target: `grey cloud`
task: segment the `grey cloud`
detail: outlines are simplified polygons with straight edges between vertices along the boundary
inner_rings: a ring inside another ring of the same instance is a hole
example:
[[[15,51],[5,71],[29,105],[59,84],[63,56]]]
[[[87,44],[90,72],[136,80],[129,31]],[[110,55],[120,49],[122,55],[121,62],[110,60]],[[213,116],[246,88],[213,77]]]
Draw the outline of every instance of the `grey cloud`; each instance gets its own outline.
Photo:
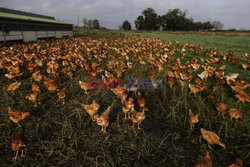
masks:
[[[179,8],[183,10],[188,10],[189,17],[193,17],[195,21],[207,21],[220,20],[225,26],[225,28],[241,28],[250,29],[250,23],[249,19],[250,13],[250,1],[248,0],[175,0],[176,1],[170,0],[41,0],[1,0],[0,5],[5,7],[48,15],[54,16],[58,19],[75,24],[77,24],[77,18],[80,17],[80,24],[83,17],[87,17],[89,19],[99,19],[101,25],[110,28],[116,28],[126,19],[130,21],[134,26],[134,21],[141,13],[141,11],[148,7],[152,7],[160,15],[167,13],[168,9]]]

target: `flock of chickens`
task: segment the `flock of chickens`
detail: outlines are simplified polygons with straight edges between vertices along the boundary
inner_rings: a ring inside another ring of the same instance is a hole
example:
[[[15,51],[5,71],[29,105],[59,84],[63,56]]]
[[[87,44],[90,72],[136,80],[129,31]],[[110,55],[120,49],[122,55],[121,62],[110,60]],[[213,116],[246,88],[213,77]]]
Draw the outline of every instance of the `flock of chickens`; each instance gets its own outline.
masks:
[[[40,43],[20,44],[0,48],[0,70],[6,70],[6,75],[10,83],[6,91],[13,94],[22,84],[22,77],[28,77],[32,80],[31,93],[26,95],[25,98],[33,103],[35,107],[40,104],[39,96],[43,93],[41,87],[45,87],[49,91],[55,92],[64,105],[65,103],[67,88],[64,84],[60,82],[60,77],[66,75],[72,80],[79,70],[85,70],[88,74],[88,76],[101,77],[105,85],[109,85],[117,82],[117,79],[124,77],[124,73],[138,72],[139,66],[150,72],[148,77],[152,79],[160,77],[167,81],[171,88],[175,85],[179,84],[183,89],[188,86],[190,90],[189,95],[194,94],[195,96],[207,88],[206,82],[208,78],[215,79],[213,86],[213,90],[209,92],[208,97],[215,102],[217,97],[216,91],[218,87],[225,86],[230,87],[238,102],[246,103],[250,102],[248,95],[244,91],[250,84],[244,85],[245,81],[239,78],[237,73],[225,75],[223,71],[226,67],[225,62],[229,62],[241,65],[244,70],[249,70],[250,55],[245,55],[247,64],[236,58],[233,52],[220,55],[216,49],[210,49],[204,52],[202,47],[188,44],[181,44],[169,42],[164,42],[157,39],[136,37],[120,38],[110,42],[103,38],[98,40],[77,38],[56,40],[52,42],[41,41]],[[121,101],[124,119],[131,118],[133,125],[137,124],[139,130],[142,122],[145,118],[145,111],[148,111],[145,100],[137,90],[137,81],[129,90],[125,85],[110,89]],[[20,126],[19,122],[29,116],[28,112],[13,111],[9,106],[8,111],[11,120],[19,125],[20,130],[11,143],[11,149],[16,151],[15,162],[17,159],[19,151],[22,151],[21,158],[26,145],[26,140],[24,136],[24,127]],[[92,104],[82,104],[83,108],[87,111],[93,121],[102,127],[101,131],[105,133],[109,123],[109,117],[112,105],[107,108],[100,116],[98,112],[100,106],[94,99]],[[237,108],[230,108],[227,104],[221,103],[215,103],[215,109],[224,116],[227,112],[231,118],[239,119],[244,116]],[[227,146],[221,142],[219,136],[213,132],[201,128],[201,132],[204,139],[210,144],[218,144],[224,148]],[[196,53],[202,53],[204,57],[199,59],[195,57],[182,65],[181,61],[187,54],[187,49]],[[212,166],[208,151],[205,156],[196,166]],[[194,124],[198,122],[198,115],[194,115],[189,109],[189,118],[190,128],[194,129]],[[93,89],[88,82],[78,81],[81,88],[88,94],[88,90]],[[133,91],[137,97],[137,101],[140,111],[135,111],[134,98],[128,96],[128,91]],[[242,166],[242,161],[238,158],[235,163],[230,167]],[[217,68],[212,65],[216,63],[222,64]],[[176,60],[172,58],[176,55],[180,55]],[[198,73],[201,69],[202,73]],[[202,62],[201,65],[198,61]]]

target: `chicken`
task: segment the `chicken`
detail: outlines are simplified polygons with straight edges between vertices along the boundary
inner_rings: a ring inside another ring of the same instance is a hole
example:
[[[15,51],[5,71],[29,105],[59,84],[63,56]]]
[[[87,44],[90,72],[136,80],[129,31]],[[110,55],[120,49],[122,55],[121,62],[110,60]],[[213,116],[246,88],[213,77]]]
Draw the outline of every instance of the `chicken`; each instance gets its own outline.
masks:
[[[205,86],[201,87],[197,85],[195,85],[189,84],[190,91],[189,95],[191,95],[191,93],[195,94],[196,97],[196,93],[200,92],[208,87]]]
[[[206,84],[203,80],[199,78],[195,78],[195,80],[194,80],[197,85],[201,85],[204,84],[205,85]]]
[[[4,75],[9,79],[14,79],[15,78],[23,75],[23,71],[22,73],[15,74],[17,73],[10,72],[10,73]]]
[[[192,68],[196,71],[199,70],[200,66],[200,64],[191,64]]]
[[[206,81],[208,77],[208,71],[203,71],[202,73],[197,75],[197,76],[201,78],[201,79]]]
[[[53,91],[58,90],[58,88],[63,84],[60,84],[56,83],[56,80],[58,79],[52,80],[54,79],[50,79],[45,76],[44,77],[44,84],[49,91]]]
[[[117,78],[121,78],[122,74],[125,70],[126,69],[117,69],[116,72],[117,74]]]
[[[245,88],[250,87],[250,84],[244,85],[240,83],[235,84],[237,85],[231,86],[232,90],[236,92],[243,91]]]
[[[243,115],[242,111],[241,113],[240,110],[234,108],[230,108],[228,111],[228,112],[230,116],[232,121],[232,117],[233,118],[237,120],[240,118],[242,119]]]
[[[90,87],[92,86],[88,83],[85,83],[81,81],[79,81],[79,83],[80,87],[84,90],[86,94],[88,94],[87,91],[88,90],[93,89],[93,87]]]
[[[92,104],[88,105],[86,104],[82,104],[82,105],[87,112],[90,116],[93,122],[94,121],[97,119],[98,115],[98,113],[97,113],[99,109],[100,105],[95,102],[95,99],[94,101],[93,99]]]
[[[10,121],[11,120],[15,123],[20,127],[21,127],[19,123],[19,121],[23,120],[24,119],[31,114],[27,113],[29,112],[25,112],[15,111],[14,113],[10,107],[8,107],[8,113],[10,117]]]
[[[137,112],[134,108],[133,106],[132,109],[132,117],[133,127],[134,129],[134,125],[136,122],[138,126],[138,130],[142,129],[140,127],[140,125],[145,118],[145,111],[148,111],[148,109],[144,107],[142,110],[142,112]]]
[[[235,161],[237,161],[228,167],[243,167],[243,162],[240,158],[236,158]]]
[[[250,64],[246,64],[242,63],[242,68],[245,70],[250,68]]]
[[[211,150],[210,144],[217,144],[221,146],[225,149],[226,147],[226,145],[221,142],[220,143],[220,139],[219,136],[215,133],[211,131],[208,131],[202,128],[201,129],[202,136],[208,143],[208,145]]]
[[[17,81],[9,85],[7,91],[11,91],[12,93],[17,89],[18,89],[21,84],[21,82],[17,82]]]
[[[42,73],[41,75],[39,70],[35,72],[32,74],[32,78],[36,81],[39,82],[42,80],[43,76]]]
[[[246,102],[244,101],[249,102],[250,102],[249,96],[243,91],[237,91],[235,95],[235,97],[239,100],[236,102],[240,102],[240,101],[244,103]]]
[[[99,126],[103,126],[102,127],[101,131],[105,133],[106,131],[106,129],[109,124],[109,122],[110,118],[109,118],[111,106],[109,106],[107,110],[103,113],[102,114],[100,117],[97,117],[97,123]]]
[[[20,127],[19,132],[13,139],[11,143],[11,146],[10,146],[13,151],[16,151],[16,154],[13,160],[15,163],[16,161],[17,160],[19,151],[21,151],[21,158],[26,156],[23,154],[27,144],[27,141],[24,135],[25,131],[24,127]]]
[[[198,121],[198,115],[196,114],[195,116],[191,110],[190,108],[189,111],[189,117],[190,129],[194,128],[194,124],[197,123],[198,123],[199,119]]]
[[[126,84],[125,83],[124,87],[120,88],[111,89],[112,93],[113,91],[115,95],[116,93],[117,97],[119,97],[121,99],[122,105],[124,103],[127,97],[127,93],[128,93],[127,89],[124,88],[126,88]]]
[[[138,79],[136,79],[133,83],[133,84],[129,86],[127,84],[126,86],[126,90],[131,91],[135,92],[133,93],[136,94],[138,87]],[[125,85],[124,84],[124,86],[125,86]]]
[[[36,83],[32,83],[32,91],[35,92],[40,92],[40,88]]]
[[[239,73],[232,73],[230,74],[229,74],[225,76],[227,81],[231,80],[236,81],[234,80],[238,77]]]
[[[122,109],[125,115],[124,119],[127,119],[127,114],[129,119],[130,117],[130,112],[132,108],[133,106],[134,108],[133,99],[134,98],[129,98],[129,101],[126,102],[126,100],[123,104],[123,105]]]
[[[142,60],[138,62],[142,65],[146,65],[145,61],[142,61]]]
[[[69,71],[68,70],[67,74],[72,80],[73,75],[74,77],[74,72],[73,71]]]
[[[66,94],[65,93],[66,87],[64,87],[61,91],[57,93],[59,101],[61,98],[63,100],[62,104],[64,105],[65,104],[65,100]]]
[[[36,103],[38,95],[37,92],[35,92],[30,94],[26,96],[25,97],[25,98],[33,102],[34,104],[35,102],[35,107],[37,107],[37,103]]]
[[[168,77],[168,82],[170,86],[171,90],[172,88],[177,82],[176,78],[172,77]]]
[[[127,65],[129,69],[132,69],[133,68],[133,64],[131,62],[127,62]]]
[[[115,77],[112,73],[105,70],[105,77],[108,78],[115,78]]]
[[[222,65],[222,66],[218,68],[221,70],[225,70],[226,69],[226,65]]]
[[[181,80],[179,80],[181,86],[181,90],[185,90],[184,89],[186,86],[186,82]]]
[[[209,152],[207,151],[204,157],[205,158],[203,158],[197,163],[195,167],[212,167],[212,161],[211,163]]]
[[[226,114],[229,108],[229,106],[223,103],[216,103],[215,105],[218,112],[218,115],[222,114],[223,118],[225,113]]]
[[[142,109],[144,108],[146,103],[145,101],[146,100],[142,98],[139,92],[138,95],[138,101],[137,99],[139,107]]]

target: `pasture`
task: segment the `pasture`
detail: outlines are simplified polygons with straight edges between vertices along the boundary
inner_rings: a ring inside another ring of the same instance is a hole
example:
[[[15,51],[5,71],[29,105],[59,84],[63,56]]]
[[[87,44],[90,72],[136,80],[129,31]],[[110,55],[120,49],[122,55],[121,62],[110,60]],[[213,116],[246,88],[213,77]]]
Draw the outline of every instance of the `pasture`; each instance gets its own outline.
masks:
[[[41,40],[37,42],[24,44],[19,42],[1,44],[0,53],[0,152],[0,166],[107,166],[194,166],[209,150],[213,166],[228,166],[235,162],[235,158],[241,158],[245,166],[249,166],[249,114],[250,104],[245,96],[238,102],[240,94],[232,88],[235,84],[246,85],[250,83],[249,69],[244,70],[240,65],[247,62],[247,58],[242,56],[244,52],[249,52],[250,37],[233,37],[190,35],[163,34],[153,33],[126,34],[115,32],[94,32],[87,36],[59,39]],[[163,89],[142,89],[127,92],[127,98],[133,98],[136,111],[140,110],[137,103],[138,91],[145,100],[148,109],[145,113],[146,118],[141,125],[142,131],[132,127],[132,121],[123,119],[122,105],[121,100],[109,89],[95,89],[87,90],[88,94],[79,86],[79,81],[86,82],[87,77],[93,76],[100,79],[106,76],[105,71],[109,72],[117,79],[119,70],[124,70],[119,78],[135,77],[141,79],[148,79],[159,78],[163,79]],[[16,153],[9,148],[12,139],[18,131],[18,126],[9,119],[8,107],[24,112],[29,112],[30,116],[19,122],[26,129],[25,136],[28,142],[26,156],[13,164],[12,159]],[[111,104],[110,121],[106,133],[101,132],[101,128],[92,120],[81,104],[90,104],[94,99],[100,106],[98,113],[103,113]],[[215,103],[225,103],[231,108],[239,109],[243,116],[239,119],[231,119],[228,113],[223,117],[219,115]],[[215,132],[226,146],[225,150],[220,145],[213,145],[209,148],[206,140],[202,137],[201,128]],[[34,82],[41,88],[35,100],[37,106],[25,97],[35,92],[31,89]],[[190,108],[194,114],[198,114],[199,122],[190,130],[188,109]],[[5,74],[10,74],[16,66],[20,75],[11,79],[6,77]],[[42,81],[35,81],[31,76],[38,70],[43,77]],[[12,92],[7,90],[11,83],[20,82],[20,86]],[[207,80],[202,80],[197,76],[206,70],[210,72]],[[47,77],[57,89],[51,91],[44,82]],[[65,105],[58,97],[58,93],[65,87]],[[235,79],[229,76],[233,73],[240,73]],[[245,87],[244,92],[249,95],[250,87]],[[197,93],[190,93],[196,89]]]

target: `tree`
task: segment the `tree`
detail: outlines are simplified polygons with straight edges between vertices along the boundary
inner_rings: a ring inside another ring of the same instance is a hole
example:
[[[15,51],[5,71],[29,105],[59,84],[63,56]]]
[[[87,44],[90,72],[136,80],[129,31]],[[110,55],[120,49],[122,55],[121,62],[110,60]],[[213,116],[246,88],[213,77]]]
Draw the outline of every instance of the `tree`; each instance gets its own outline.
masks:
[[[122,29],[125,30],[131,30],[131,25],[129,21],[127,20],[125,20],[122,25]]]
[[[87,21],[87,27],[90,29],[94,28],[93,27],[93,21],[91,19]]]
[[[163,21],[163,20],[162,16],[158,15],[157,18],[157,22],[156,29],[162,31],[163,29],[163,25],[162,27]]]
[[[169,10],[166,14],[162,16],[162,25],[165,31],[166,30],[189,30],[190,25],[192,21],[187,18],[186,17],[187,13],[186,11],[182,12],[180,9],[176,8],[177,9]]]
[[[195,24],[195,28],[193,29],[198,30],[203,30],[204,28],[204,24],[201,22],[195,22],[197,23],[193,23]]]
[[[221,30],[222,29],[224,25],[219,21],[213,21],[212,24],[216,31],[217,30]]]
[[[139,15],[135,21],[135,26],[137,30],[143,30],[144,17],[141,15],[140,16]]]
[[[203,29],[206,30],[210,30],[214,28],[214,26],[212,25],[210,21],[206,21],[208,22],[203,23],[204,25]]]
[[[142,15],[144,16],[143,29],[148,30],[156,30],[157,28],[157,15],[155,11],[153,10],[155,9],[149,8],[146,9],[142,11]]]
[[[94,19],[93,22],[93,29],[100,29],[100,25],[98,20],[96,19]]]

